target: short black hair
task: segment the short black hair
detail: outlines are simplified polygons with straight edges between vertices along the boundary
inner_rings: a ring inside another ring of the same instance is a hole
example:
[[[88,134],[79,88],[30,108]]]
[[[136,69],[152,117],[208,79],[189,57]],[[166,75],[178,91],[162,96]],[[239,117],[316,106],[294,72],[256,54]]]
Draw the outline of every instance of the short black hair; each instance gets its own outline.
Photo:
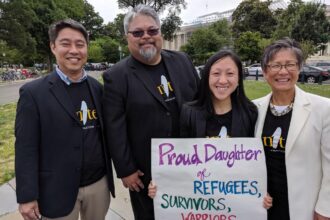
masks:
[[[57,21],[50,25],[48,32],[49,38],[50,43],[55,43],[56,38],[58,37],[58,33],[63,29],[66,28],[70,28],[79,31],[84,37],[88,45],[89,41],[89,37],[87,32],[84,26],[80,23],[72,19],[65,19],[63,20]]]

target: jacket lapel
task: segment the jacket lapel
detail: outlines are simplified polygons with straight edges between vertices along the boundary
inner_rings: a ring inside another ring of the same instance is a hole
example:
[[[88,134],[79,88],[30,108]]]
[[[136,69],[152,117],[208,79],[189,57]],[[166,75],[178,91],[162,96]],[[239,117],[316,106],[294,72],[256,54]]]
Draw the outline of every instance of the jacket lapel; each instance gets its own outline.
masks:
[[[169,77],[173,87],[175,96],[178,106],[180,106],[183,104],[182,101],[179,84],[181,80],[179,76],[180,74],[176,64],[175,63],[175,59],[170,56],[166,51],[162,51],[162,58],[169,75]]]
[[[295,142],[306,122],[310,114],[311,110],[311,106],[310,102],[303,91],[296,86],[295,91],[295,98],[290,126],[288,134],[288,136],[286,144],[286,158],[292,150],[293,147]]]
[[[50,89],[51,93],[55,96],[57,100],[65,110],[74,120],[80,124],[82,123],[78,120],[78,119],[74,113],[75,113],[74,107],[69,95],[66,90],[62,81],[59,77],[55,71],[54,72],[50,74],[49,79]]]
[[[144,85],[146,88],[156,99],[162,105],[168,110],[168,108],[163,97],[157,91],[156,86],[154,82],[150,76],[148,71],[145,70],[144,66],[137,61],[133,58],[131,57],[128,61],[128,63],[132,71],[136,76]]]

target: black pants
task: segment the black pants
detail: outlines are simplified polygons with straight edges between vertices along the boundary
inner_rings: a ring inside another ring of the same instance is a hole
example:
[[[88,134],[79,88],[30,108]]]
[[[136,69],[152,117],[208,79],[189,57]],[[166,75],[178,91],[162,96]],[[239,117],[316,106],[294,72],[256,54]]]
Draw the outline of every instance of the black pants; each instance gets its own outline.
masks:
[[[135,218],[135,220],[154,220],[154,214],[153,201],[148,195],[148,189],[147,185],[144,189],[139,192],[135,192],[130,191],[130,194],[131,202]]]

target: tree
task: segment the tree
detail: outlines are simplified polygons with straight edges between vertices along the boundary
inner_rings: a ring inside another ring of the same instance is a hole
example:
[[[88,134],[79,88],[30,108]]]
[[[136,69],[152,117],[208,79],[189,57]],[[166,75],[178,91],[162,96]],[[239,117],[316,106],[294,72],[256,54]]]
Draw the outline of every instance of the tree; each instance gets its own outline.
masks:
[[[307,41],[313,42],[314,47],[319,47],[322,45],[327,43],[330,39],[330,24],[325,15],[325,5],[318,2],[309,2],[302,5],[297,18],[297,22],[293,25],[292,34],[293,38],[300,42]]]
[[[185,0],[118,0],[118,4],[119,8],[126,8],[133,7],[133,8],[139,4],[143,4],[148,5],[155,9],[157,13],[158,12],[162,12],[169,6],[173,6],[177,9],[180,10],[180,7],[186,8],[186,4]]]
[[[58,20],[66,18],[71,18],[75,20],[80,21],[88,26],[86,28],[92,32],[92,37],[95,36],[103,21],[94,10],[92,6],[83,0],[8,0],[0,2],[0,27],[0,38],[6,41],[8,45],[19,50],[22,54],[25,62],[32,62],[36,59],[41,62],[47,61],[50,65],[52,56],[49,46],[48,31],[50,24]]]
[[[20,62],[22,58],[21,54],[17,49],[13,49],[9,47],[5,41],[1,40],[0,41],[0,68],[5,64],[22,63]]]
[[[104,26],[102,33],[103,36],[108,36],[113,39],[120,43],[120,45],[126,45],[127,43],[126,39],[123,25],[123,21],[125,16],[125,14],[118,14],[114,20],[113,22],[110,22]]]
[[[252,62],[256,61],[260,61],[263,47],[261,49],[260,43],[262,39],[261,34],[258,32],[252,32],[248,31],[243,33],[235,40],[235,49],[238,54],[243,61],[248,61]]]
[[[315,48],[306,50],[309,51],[309,55],[315,53],[316,49],[321,49],[330,39],[330,22],[326,19],[325,10],[325,5],[318,2],[311,2],[305,3],[300,0],[292,0],[287,9],[282,11],[278,17],[278,25],[274,34],[274,38],[280,38],[288,36],[294,39],[299,42],[306,44],[308,49],[311,45]]]
[[[181,18],[177,15],[179,15],[181,11],[181,7],[186,9],[186,4],[185,0],[118,0],[118,4],[119,8],[126,8],[133,7],[133,8],[139,4],[143,4],[148,5],[155,9],[156,12],[160,13],[164,11],[165,9],[169,9],[169,13],[163,21],[162,26],[162,30],[161,30],[166,40],[170,40],[173,39],[175,31],[177,31],[182,23],[182,22]]]
[[[205,27],[197,30],[198,31],[193,32],[191,37],[188,41],[186,45],[185,45],[180,49],[182,50],[192,57],[193,60],[196,65],[200,65],[204,63],[209,57],[215,53],[220,49],[226,47],[231,47],[231,36],[229,31],[228,22],[223,20],[222,20],[215,23],[209,27]]]
[[[83,12],[84,12],[82,17],[79,21],[83,24],[87,31],[88,31],[90,40],[93,40],[102,35],[103,29],[104,28],[103,23],[103,19],[99,14],[99,13],[94,11],[94,7],[85,0],[84,1],[83,8]]]
[[[232,18],[233,23],[232,28],[234,37],[239,37],[241,33],[248,31],[255,32],[259,32],[262,37],[269,38],[276,26],[276,20],[273,14],[269,9],[270,1],[250,0],[245,0],[240,3],[233,13]]]
[[[104,61],[104,58],[102,53],[102,49],[101,45],[99,45],[97,41],[90,41],[90,43],[88,49],[88,58],[89,62],[100,62]]]
[[[36,54],[36,44],[35,40],[31,34],[26,30],[32,27],[33,23],[36,19],[36,14],[25,1],[14,0],[10,1],[0,1],[0,12],[1,10],[0,19],[0,39],[6,42],[7,47],[15,48],[21,53],[23,58],[26,63],[30,62]]]
[[[161,31],[165,40],[171,41],[174,37],[173,33],[178,30],[182,23],[182,21],[180,17],[175,14],[177,13],[172,12],[171,11],[165,19],[162,19],[162,22]]]

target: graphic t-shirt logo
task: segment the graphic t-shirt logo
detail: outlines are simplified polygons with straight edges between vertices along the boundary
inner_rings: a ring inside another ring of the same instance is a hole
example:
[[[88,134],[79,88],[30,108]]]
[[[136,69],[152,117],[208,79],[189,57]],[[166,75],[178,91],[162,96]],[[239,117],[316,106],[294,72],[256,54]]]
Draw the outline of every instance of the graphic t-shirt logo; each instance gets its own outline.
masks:
[[[221,127],[218,137],[219,135],[219,138],[227,138],[228,137],[227,132],[228,134],[227,130],[228,129],[224,126]]]
[[[157,88],[160,94],[164,97],[165,101],[166,102],[171,101],[175,99],[174,94],[174,90],[171,84],[164,75],[161,75],[161,85],[157,86]]]
[[[274,149],[274,150],[283,151],[285,148],[285,140],[282,136],[282,131],[281,127],[277,127],[273,134],[269,137],[263,137],[263,143],[265,147],[270,147]]]
[[[97,114],[96,109],[88,109],[87,104],[84,100],[81,103],[81,107],[80,111],[76,112],[77,115],[79,119],[83,124],[85,126],[88,121],[97,120]]]

